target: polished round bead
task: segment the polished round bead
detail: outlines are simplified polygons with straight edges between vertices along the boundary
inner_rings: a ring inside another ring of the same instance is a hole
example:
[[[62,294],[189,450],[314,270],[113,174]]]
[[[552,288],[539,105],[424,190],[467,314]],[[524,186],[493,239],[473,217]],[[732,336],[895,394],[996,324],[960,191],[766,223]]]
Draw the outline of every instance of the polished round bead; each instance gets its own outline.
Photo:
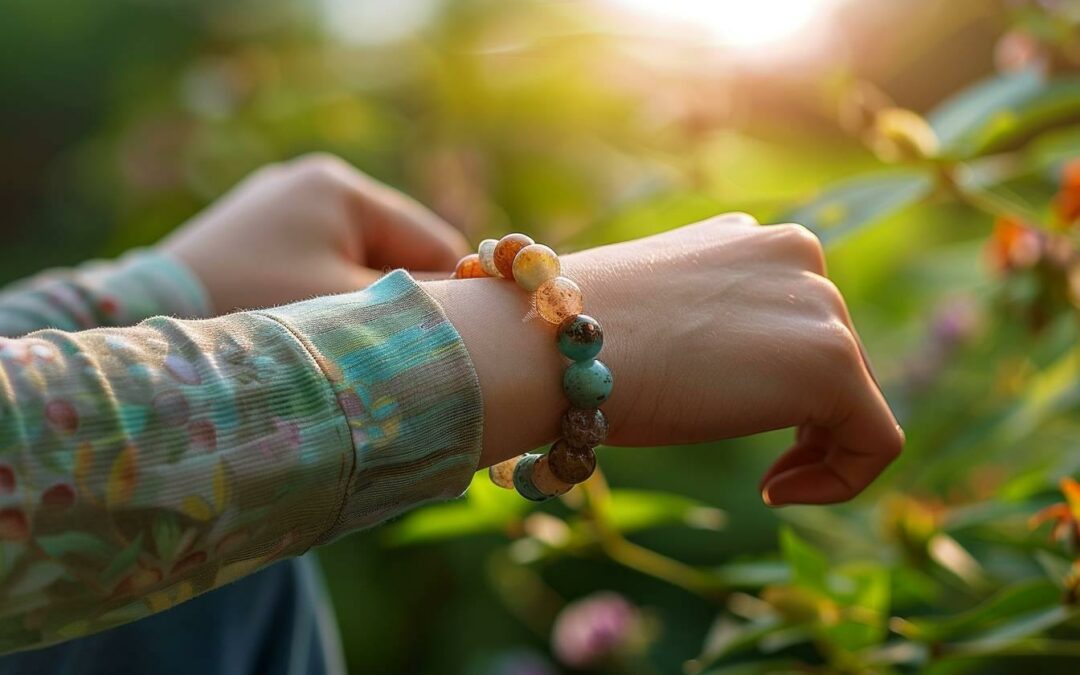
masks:
[[[512,267],[513,277],[519,286],[527,292],[534,292],[543,283],[560,275],[561,265],[557,254],[550,248],[541,244],[531,244],[519,250],[513,261]]]
[[[572,445],[562,438],[554,444],[547,455],[548,465],[552,473],[558,480],[571,484],[582,483],[590,477],[596,468],[597,459],[592,447]]]
[[[534,481],[534,468],[537,462],[544,455],[534,454],[526,454],[521,456],[514,469],[513,476],[513,484],[520,495],[526,499],[539,502],[546,500],[550,497],[539,490]]]
[[[478,254],[469,254],[461,259],[456,266],[454,273],[454,278],[459,279],[484,278],[489,276],[481,266]]]
[[[478,254],[480,263],[485,272],[490,276],[497,277],[501,276],[494,262],[494,254],[498,241],[494,239],[486,239],[480,242],[478,249]]]
[[[560,352],[569,359],[576,361],[585,361],[595,358],[603,346],[603,331],[599,322],[590,316],[582,314],[577,314],[564,319],[557,329],[557,343]]]
[[[583,299],[581,291],[577,284],[568,278],[559,276],[549,280],[540,285],[534,295],[534,302],[537,313],[545,320],[553,324],[559,324],[568,317],[576,314],[580,314],[583,309]]]
[[[563,382],[563,389],[572,405],[579,408],[587,408],[599,406],[606,400],[612,391],[613,379],[611,372],[601,361],[595,360],[576,362],[567,367],[564,373]]]
[[[594,447],[603,443],[607,436],[608,430],[607,420],[602,411],[595,408],[589,409],[569,408],[563,416],[561,423],[562,436],[569,444],[581,447]]]
[[[514,470],[520,460],[520,457],[513,458],[496,464],[489,467],[489,477],[496,486],[506,489],[514,489]]]
[[[513,233],[507,235],[500,239],[494,250],[494,264],[501,276],[509,279],[513,279],[513,263],[518,252],[527,246],[532,245],[535,241],[524,234]]]
[[[533,470],[532,482],[539,492],[547,497],[561,496],[573,488],[574,483],[563,480],[555,474],[549,456],[545,455],[536,460]]]

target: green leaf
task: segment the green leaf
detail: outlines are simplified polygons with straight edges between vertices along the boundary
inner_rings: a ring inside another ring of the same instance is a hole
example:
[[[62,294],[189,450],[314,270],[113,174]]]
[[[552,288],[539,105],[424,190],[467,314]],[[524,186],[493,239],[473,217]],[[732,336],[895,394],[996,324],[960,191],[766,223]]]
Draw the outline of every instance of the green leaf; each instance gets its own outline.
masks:
[[[925,641],[947,641],[979,634],[1000,627],[1004,629],[1013,621],[1024,622],[1033,615],[1060,608],[1060,592],[1054,584],[1044,578],[1015,584],[1004,589],[981,604],[959,614],[943,617],[930,617],[893,621],[893,630],[910,639]]]
[[[912,204],[928,195],[934,187],[934,179],[926,170],[898,169],[868,174],[838,183],[811,201],[785,214],[781,219],[802,224],[815,232],[824,244],[829,245]]]
[[[142,551],[142,542],[143,536],[141,532],[128,546],[123,549],[101,573],[99,578],[103,584],[110,585],[117,580],[134,565]]]
[[[152,535],[157,553],[162,560],[171,561],[174,555],[181,532],[180,527],[174,515],[163,511],[154,521],[152,529]]]
[[[999,626],[975,639],[950,646],[946,654],[968,656],[989,655],[1007,651],[1025,642],[1032,637],[1069,620],[1076,614],[1075,610],[1061,606],[1057,606],[1029,613]]]
[[[829,569],[828,561],[824,554],[796,535],[792,528],[785,526],[780,531],[779,535],[781,552],[784,559],[792,567],[792,581],[795,585],[807,587],[824,593],[828,593],[828,582],[827,578]]]
[[[530,508],[530,502],[520,498],[514,491],[501,488],[491,483],[486,472],[479,472],[474,475],[466,496],[462,499],[413,511],[402,519],[384,529],[384,536],[390,545],[406,545],[450,539],[458,537],[502,532]]]
[[[720,530],[726,523],[726,515],[720,510],[693,499],[679,495],[669,493],[638,490],[614,489],[610,492],[608,512],[612,526],[620,532],[630,532],[667,525],[684,525],[701,529]]]
[[[387,543],[391,545],[409,545],[426,542],[437,541],[472,535],[486,534],[500,531],[510,522],[510,518],[480,510],[467,503],[452,503],[418,510],[386,529],[385,534]]]
[[[1055,123],[1071,119],[1080,109],[1080,78],[1065,78],[1048,81],[1033,71],[1001,76],[979,85],[946,102],[936,111],[929,116],[929,121],[937,133],[942,144],[942,155],[949,158],[962,159],[978,156],[1020,138],[1031,135]]]
[[[844,566],[835,577],[839,580],[832,583],[834,597],[844,606],[843,619],[835,625],[827,627],[826,632],[831,642],[851,651],[873,646],[881,642],[887,634],[886,619],[890,601],[890,573],[884,566],[872,563],[860,563]]]
[[[719,567],[709,569],[709,574],[716,578],[720,584],[726,588],[739,589],[757,589],[765,586],[788,583],[791,579],[791,568],[788,564],[778,561],[763,560],[765,561],[729,563]]]
[[[99,559],[110,557],[113,549],[101,539],[88,533],[76,531],[71,531],[62,534],[54,535],[44,535],[36,538],[37,543],[51,558],[60,558],[69,554],[83,555]]]
[[[927,118],[935,132],[944,151],[955,148],[974,130],[986,127],[994,116],[1005,110],[1017,107],[1041,91],[1045,85],[1045,78],[1033,69],[996,77],[980,82],[943,101]]]

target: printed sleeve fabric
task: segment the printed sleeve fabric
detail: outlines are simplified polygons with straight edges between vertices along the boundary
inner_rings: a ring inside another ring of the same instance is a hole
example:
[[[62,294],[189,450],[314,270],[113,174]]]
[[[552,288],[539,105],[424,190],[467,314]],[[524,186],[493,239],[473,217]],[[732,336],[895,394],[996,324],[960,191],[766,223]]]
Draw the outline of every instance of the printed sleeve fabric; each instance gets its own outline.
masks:
[[[211,315],[209,301],[200,283],[188,269],[165,253],[150,249],[133,251],[116,261],[93,261],[73,269],[51,270],[0,290],[0,335],[14,337],[45,328],[75,331],[107,326],[129,326],[151,317],[161,315],[183,318],[201,318]]]
[[[74,334],[48,329],[20,339],[0,339],[0,651],[10,651],[64,640],[144,617],[349,531],[371,525],[425,501],[459,495],[475,470],[480,447],[482,405],[473,368],[461,340],[438,306],[403,272],[395,272],[365,291],[202,321],[156,317],[127,329],[97,329]]]

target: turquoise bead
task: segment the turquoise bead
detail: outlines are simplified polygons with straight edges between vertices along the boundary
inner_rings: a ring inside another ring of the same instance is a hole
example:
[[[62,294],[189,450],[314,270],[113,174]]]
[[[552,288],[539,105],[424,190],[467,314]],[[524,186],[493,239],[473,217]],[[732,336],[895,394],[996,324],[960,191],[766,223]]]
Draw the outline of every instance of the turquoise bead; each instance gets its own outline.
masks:
[[[606,400],[612,391],[613,379],[611,372],[605,364],[598,360],[587,360],[573,363],[565,370],[563,380],[563,389],[572,405],[579,408],[588,408],[597,407]]]
[[[565,319],[558,328],[557,333],[558,348],[563,355],[574,361],[586,361],[595,358],[602,348],[603,342],[603,331],[599,322],[592,317],[582,314],[576,314]]]
[[[520,495],[529,501],[542,502],[551,498],[547,495],[543,494],[535,485],[532,478],[535,464],[543,455],[530,453],[523,455],[514,468],[513,479],[514,485]]]

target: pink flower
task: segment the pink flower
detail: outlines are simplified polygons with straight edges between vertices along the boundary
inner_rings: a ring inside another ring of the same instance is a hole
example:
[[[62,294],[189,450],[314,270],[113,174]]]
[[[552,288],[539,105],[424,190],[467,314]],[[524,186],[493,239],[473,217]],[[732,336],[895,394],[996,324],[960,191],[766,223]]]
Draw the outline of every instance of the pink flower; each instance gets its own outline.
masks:
[[[599,592],[567,605],[557,617],[552,632],[552,649],[557,658],[569,667],[583,668],[597,663],[638,643],[643,631],[642,618],[639,611],[622,596],[613,592]]]

